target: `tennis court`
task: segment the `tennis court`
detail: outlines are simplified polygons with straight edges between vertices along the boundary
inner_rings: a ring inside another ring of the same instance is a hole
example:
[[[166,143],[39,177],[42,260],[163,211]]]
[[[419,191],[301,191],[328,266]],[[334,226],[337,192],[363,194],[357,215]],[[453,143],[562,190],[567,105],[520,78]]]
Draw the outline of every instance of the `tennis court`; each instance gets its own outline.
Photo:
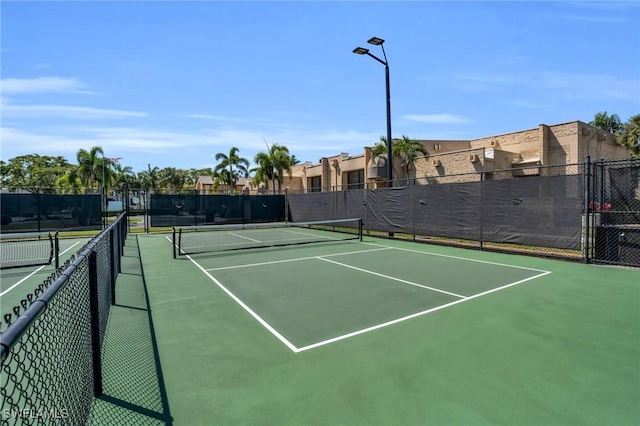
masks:
[[[163,423],[184,424],[497,424],[636,424],[640,423],[640,291],[638,270],[606,268],[551,260],[371,238],[267,248],[196,253],[172,259],[173,240],[170,235],[147,235],[136,237],[144,277],[143,284],[149,311],[149,335],[157,354],[135,354],[157,359],[156,406],[137,411]],[[118,282],[119,303],[126,305],[126,294],[133,290]],[[109,350],[123,352],[123,340]],[[114,323],[120,315],[115,309],[109,322]],[[236,239],[248,241],[245,235],[234,231]]]
[[[55,271],[55,259],[52,259],[50,264],[45,264],[49,255],[48,242],[28,241],[11,243],[4,243],[2,248],[3,264],[35,263],[37,265],[12,267],[8,269],[0,269],[0,314],[4,314],[12,310],[14,306],[20,305],[20,300],[30,293]],[[60,238],[58,256],[60,266],[89,241],[89,238]]]
[[[215,231],[210,238],[219,244],[216,250],[241,244],[254,244],[292,241],[292,236],[307,241],[309,231],[326,239],[320,247],[299,247],[283,250],[245,250],[232,256],[194,255],[187,258],[211,280],[278,339],[293,351],[298,352],[338,341],[448,307],[549,274],[549,271],[423,252],[406,248],[389,247],[380,244],[336,241],[333,233],[325,237],[326,231],[279,229],[264,231],[235,229],[231,231]],[[198,235],[200,244],[206,234]]]

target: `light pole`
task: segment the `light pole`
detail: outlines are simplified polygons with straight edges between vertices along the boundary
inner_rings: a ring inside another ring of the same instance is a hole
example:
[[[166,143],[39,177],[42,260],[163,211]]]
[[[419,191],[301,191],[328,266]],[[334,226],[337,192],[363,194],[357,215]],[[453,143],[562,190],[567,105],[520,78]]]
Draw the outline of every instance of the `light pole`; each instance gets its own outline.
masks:
[[[105,180],[105,158],[103,153],[102,158],[102,178],[101,176],[102,184],[102,201],[103,199],[102,208],[103,210],[102,215],[103,221],[102,219],[103,229],[107,228],[106,227],[107,217],[106,218],[107,212],[107,207],[108,205],[106,197]]]
[[[111,165],[116,164],[122,157],[113,157],[109,158],[105,157],[103,153],[102,160],[102,195],[104,202],[103,209],[104,207],[103,218],[103,228],[106,228],[107,223],[108,209],[108,201],[106,193],[106,185],[105,164],[105,160],[109,161]]]
[[[393,143],[391,133],[390,87],[389,70],[388,60],[387,59],[383,44],[384,40],[377,37],[373,37],[367,41],[368,43],[374,45],[379,45],[382,49],[384,60],[381,59],[374,55],[367,49],[360,47],[354,48],[353,53],[364,55],[368,55],[385,66],[386,96],[386,109],[387,145],[387,162],[388,186],[392,188],[393,184],[392,151],[392,147]]]

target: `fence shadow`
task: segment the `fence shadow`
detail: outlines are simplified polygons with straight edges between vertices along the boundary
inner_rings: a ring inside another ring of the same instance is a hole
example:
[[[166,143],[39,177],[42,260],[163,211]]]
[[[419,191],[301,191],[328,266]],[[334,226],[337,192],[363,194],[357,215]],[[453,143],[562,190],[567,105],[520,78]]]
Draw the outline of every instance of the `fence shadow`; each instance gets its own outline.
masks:
[[[128,238],[126,248],[127,256],[123,258],[122,270],[127,273],[120,275],[117,286],[117,304],[112,306],[103,352],[103,395],[93,402],[89,421],[90,425],[113,424],[159,425],[169,425],[173,423],[166,394],[144,277],[136,238]]]

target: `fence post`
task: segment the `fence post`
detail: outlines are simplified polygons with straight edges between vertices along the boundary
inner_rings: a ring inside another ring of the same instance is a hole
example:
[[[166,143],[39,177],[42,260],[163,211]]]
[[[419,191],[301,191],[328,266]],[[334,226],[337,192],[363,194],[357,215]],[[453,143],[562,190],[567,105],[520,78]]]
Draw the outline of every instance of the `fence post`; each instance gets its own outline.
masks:
[[[198,220],[197,220],[199,208],[199,201],[198,190],[194,189],[193,195],[193,199],[194,213],[193,211],[194,217],[194,226],[198,226]]]
[[[92,364],[93,372],[93,385],[94,397],[98,397],[102,396],[103,390],[101,364],[101,353],[99,307],[98,283],[97,260],[97,252],[93,249],[88,257],[89,273],[90,307],[91,319]]]
[[[479,228],[480,233],[479,237],[480,241],[479,242],[481,252],[483,249],[483,233],[484,211],[484,185],[485,187],[484,171],[479,172],[480,176],[480,219],[479,224],[480,230]]]
[[[144,210],[143,218],[144,230],[145,233],[149,233],[149,225],[150,219],[149,214],[150,204],[150,200],[149,187],[147,187],[143,194]]]
[[[41,233],[41,218],[43,214],[42,210],[40,193],[40,189],[36,187],[36,192],[35,197],[36,195],[37,215],[37,231]]]
[[[117,260],[114,251],[117,249],[119,254],[120,250],[119,243],[116,247],[116,230],[113,226],[109,232],[109,251],[110,255],[109,260],[110,278],[111,304],[115,305],[116,293],[115,288],[116,278],[118,271],[116,271],[116,262],[120,263],[119,262],[119,255]]]
[[[591,156],[587,155],[585,161],[585,182],[584,205],[584,228],[583,230],[584,240],[583,263],[589,263],[590,241],[590,196],[591,166],[590,157]]]

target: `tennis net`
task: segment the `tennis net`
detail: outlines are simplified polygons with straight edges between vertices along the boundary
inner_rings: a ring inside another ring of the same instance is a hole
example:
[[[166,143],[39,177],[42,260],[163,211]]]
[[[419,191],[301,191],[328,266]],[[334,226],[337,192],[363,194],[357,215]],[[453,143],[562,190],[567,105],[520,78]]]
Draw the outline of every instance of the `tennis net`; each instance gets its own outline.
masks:
[[[59,244],[58,233],[40,232],[42,233],[20,233],[0,234],[0,269],[41,265],[45,265],[54,263],[57,269],[59,262],[58,256],[59,250]]]
[[[348,240],[362,240],[362,220],[358,218],[308,222],[281,222],[228,225],[190,226],[173,229],[173,256],[210,252],[281,246],[314,243],[343,241]]]

